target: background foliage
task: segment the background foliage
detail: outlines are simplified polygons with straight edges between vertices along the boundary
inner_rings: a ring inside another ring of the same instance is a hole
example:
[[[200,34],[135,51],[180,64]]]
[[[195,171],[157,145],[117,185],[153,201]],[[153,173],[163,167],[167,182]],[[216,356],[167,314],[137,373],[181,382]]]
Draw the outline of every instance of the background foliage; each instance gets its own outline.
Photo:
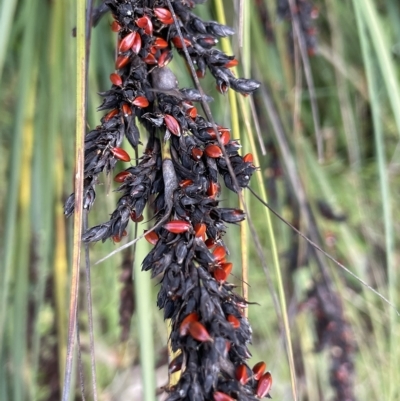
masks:
[[[259,194],[265,189],[272,207],[303,232],[316,239],[325,250],[398,306],[398,299],[400,150],[400,101],[399,68],[400,46],[400,6],[396,0],[314,0],[320,14],[315,23],[319,45],[316,55],[304,61],[290,39],[290,22],[277,18],[275,1],[244,1],[243,49],[238,47],[238,35],[232,39],[233,50],[240,60],[239,71],[262,82],[262,87],[254,97],[256,120],[252,114],[248,99],[237,99],[237,114],[228,98],[217,95],[211,80],[204,80],[204,89],[217,100],[212,104],[215,119],[228,127],[238,118],[236,137],[241,136],[245,154],[255,142],[259,157],[261,187],[254,178],[252,186]],[[64,219],[62,204],[73,188],[75,101],[75,6],[72,1],[40,2],[28,0],[3,0],[0,6],[0,131],[0,205],[1,211],[0,314],[0,400],[57,400],[60,396],[66,351],[72,222]],[[252,349],[254,360],[265,360],[275,379],[272,394],[275,400],[292,399],[281,312],[272,301],[280,284],[285,291],[296,368],[298,400],[330,400],[336,391],[329,384],[330,360],[337,350],[320,340],[317,325],[318,317],[308,305],[308,291],[325,271],[340,298],[354,345],[354,391],[358,399],[399,400],[399,317],[387,304],[327,259],[319,259],[308,245],[279,220],[273,217],[274,239],[278,250],[282,280],[281,284],[271,249],[272,239],[266,224],[265,209],[256,199],[247,196],[251,216],[264,249],[269,275],[264,272],[249,232],[241,245],[249,248],[250,300],[260,304],[250,306],[249,315],[254,331]],[[130,285],[131,254],[121,254],[91,268],[99,400],[153,400],[152,387],[166,385],[166,327],[155,305],[156,282],[150,282],[148,273],[138,274],[148,244],[140,242],[137,248],[133,289]],[[97,92],[107,89],[114,62],[115,35],[109,28],[112,18],[107,14],[93,31],[88,82],[88,127],[96,126],[101,115],[95,111],[100,101]],[[229,24],[238,27],[238,2],[210,0],[195,11],[221,21],[221,9]],[[105,177],[89,224],[98,224],[112,209],[116,199],[110,177]],[[83,360],[89,378],[88,327],[84,289],[82,284],[79,318]],[[240,278],[240,228],[232,228],[227,235],[236,274]],[[91,248],[93,262],[116,248],[112,241]],[[175,56],[174,67],[182,86],[190,85],[184,63]],[[139,348],[147,349],[144,382],[141,378]],[[125,333],[119,324],[122,311],[134,311],[130,326],[124,319]],[[260,123],[261,140],[268,151],[264,155],[255,133],[255,121]],[[323,142],[323,160],[317,156],[316,131]],[[234,206],[239,201],[227,192],[224,203]],[[312,107],[319,112],[318,125]],[[310,75],[315,86],[310,91]],[[135,301],[127,306],[132,293]],[[147,224],[138,226],[140,234]],[[86,393],[91,394],[88,379]],[[142,383],[148,389],[142,394]]]

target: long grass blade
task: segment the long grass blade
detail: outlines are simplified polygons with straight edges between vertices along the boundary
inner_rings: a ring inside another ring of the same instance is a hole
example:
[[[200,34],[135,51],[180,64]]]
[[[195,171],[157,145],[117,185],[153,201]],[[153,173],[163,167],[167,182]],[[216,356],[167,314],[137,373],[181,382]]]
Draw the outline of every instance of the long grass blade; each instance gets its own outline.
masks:
[[[68,401],[70,388],[74,352],[78,299],[80,262],[82,229],[83,181],[84,143],[84,138],[86,127],[86,34],[85,26],[86,20],[86,5],[84,0],[77,0],[77,32],[76,36],[77,44],[76,67],[77,79],[76,129],[76,157],[75,180],[75,208],[74,221],[73,256],[70,295],[68,338],[67,352],[64,384],[62,398],[63,401]]]

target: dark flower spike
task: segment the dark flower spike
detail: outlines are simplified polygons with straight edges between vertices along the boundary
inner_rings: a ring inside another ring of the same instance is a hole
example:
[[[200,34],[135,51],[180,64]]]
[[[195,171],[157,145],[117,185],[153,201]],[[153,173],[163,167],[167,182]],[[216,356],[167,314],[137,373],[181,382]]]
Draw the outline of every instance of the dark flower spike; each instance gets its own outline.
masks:
[[[203,21],[190,10],[201,0],[124,0],[106,0],[105,4],[110,9],[115,20],[111,27],[118,36],[116,71],[110,75],[111,88],[101,94],[103,101],[98,110],[105,110],[100,125],[85,135],[85,189],[84,208],[91,208],[95,198],[95,187],[102,172],[111,173],[119,161],[130,161],[129,152],[121,148],[124,136],[134,149],[140,142],[138,123],[149,133],[146,149],[136,165],[130,167],[114,176],[120,198],[109,220],[86,231],[82,238],[84,242],[112,240],[117,243],[126,235],[131,221],[136,223],[143,220],[143,211],[152,198],[156,223],[140,237],[118,249],[124,249],[143,237],[154,246],[143,261],[142,269],[151,271],[151,277],[162,277],[157,304],[172,321],[171,346],[180,355],[169,366],[170,371],[182,371],[177,385],[168,390],[168,401],[189,399],[227,401],[232,400],[255,401],[258,394],[264,393],[268,383],[259,384],[265,372],[256,380],[245,362],[251,356],[247,347],[251,340],[251,331],[248,321],[241,315],[248,302],[234,292],[235,285],[228,283],[233,264],[226,260],[228,252],[223,239],[228,224],[235,224],[245,219],[244,211],[237,209],[220,207],[218,199],[223,181],[230,190],[237,191],[247,186],[255,169],[251,155],[239,156],[240,144],[231,138],[230,130],[206,120],[191,102],[210,102],[212,98],[204,95],[201,88],[180,88],[176,77],[166,65],[172,58],[173,46],[182,55],[188,51],[188,60],[196,64],[200,77],[208,69],[215,78],[219,89],[224,92],[231,88],[245,95],[252,93],[259,85],[256,81],[235,77],[229,69],[238,63],[234,55],[227,55],[215,48],[218,38],[233,34],[233,30],[214,21]],[[65,204],[65,214],[73,214],[74,194]]]

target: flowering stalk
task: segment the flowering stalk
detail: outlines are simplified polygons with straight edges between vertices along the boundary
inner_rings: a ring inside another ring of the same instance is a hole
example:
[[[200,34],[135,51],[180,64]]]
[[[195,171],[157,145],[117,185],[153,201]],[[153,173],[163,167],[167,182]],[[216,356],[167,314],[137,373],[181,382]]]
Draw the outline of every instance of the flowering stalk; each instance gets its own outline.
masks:
[[[135,149],[140,140],[137,122],[141,123],[149,133],[145,151],[138,164],[116,175],[114,180],[121,185],[116,190],[122,194],[109,220],[83,233],[83,241],[92,242],[111,238],[118,243],[125,234],[130,220],[141,221],[143,211],[151,196],[155,197],[153,205],[157,223],[144,236],[154,247],[143,261],[143,270],[151,270],[152,277],[163,276],[157,302],[166,319],[171,319],[171,348],[179,354],[170,364],[170,372],[182,371],[178,383],[168,389],[168,400],[253,400],[268,396],[273,380],[263,361],[250,369],[246,362],[250,355],[247,346],[251,339],[251,327],[242,313],[248,302],[233,291],[235,286],[227,282],[233,265],[227,261],[228,251],[223,240],[227,224],[235,224],[245,219],[244,211],[237,209],[219,207],[220,175],[227,189],[237,191],[247,186],[256,168],[251,154],[239,156],[240,144],[231,138],[229,129],[217,125],[218,134],[227,156],[225,160],[213,125],[199,114],[194,102],[213,100],[192,88],[179,88],[178,81],[167,65],[171,60],[173,46],[181,55],[183,44],[166,0],[106,0],[105,4],[115,17],[111,28],[118,33],[118,55],[116,61],[116,72],[110,75],[112,88],[100,94],[105,98],[98,110],[108,110],[100,125],[85,136],[85,175],[83,208],[89,209],[93,206],[99,173],[111,172],[118,161],[129,162],[131,157],[121,146],[124,136]],[[229,68],[238,64],[237,60],[214,48],[220,37],[234,34],[232,29],[213,21],[204,22],[190,11],[200,1],[180,0],[172,3],[192,63],[196,65],[197,77],[202,78],[208,70],[215,78],[218,91],[224,93],[231,88],[245,96],[259,87],[258,81],[235,77]],[[65,215],[73,214],[73,193],[65,204]]]

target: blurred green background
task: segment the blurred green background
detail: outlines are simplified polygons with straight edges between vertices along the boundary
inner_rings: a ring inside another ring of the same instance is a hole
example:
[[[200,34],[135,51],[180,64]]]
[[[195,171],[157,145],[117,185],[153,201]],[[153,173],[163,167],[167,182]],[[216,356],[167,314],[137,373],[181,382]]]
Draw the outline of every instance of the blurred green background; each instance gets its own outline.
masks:
[[[399,296],[400,122],[400,7],[397,0],[314,0],[320,16],[313,22],[318,43],[316,55],[307,58],[289,21],[277,17],[275,0],[244,1],[241,12],[238,1],[210,0],[195,10],[203,19],[223,20],[243,34],[243,47],[238,46],[240,34],[221,44],[226,50],[231,46],[239,61],[239,74],[257,79],[263,84],[253,99],[217,95],[212,79],[204,79],[204,89],[216,99],[212,106],[215,120],[221,125],[233,127],[232,136],[241,139],[244,153],[258,153],[259,176],[253,178],[252,188],[261,195],[264,190],[273,209],[398,307]],[[76,39],[71,35],[76,24],[75,1],[2,0],[0,7],[0,237],[0,401],[60,400],[66,352],[73,221],[64,219],[63,202],[73,190],[74,168],[76,79]],[[354,361],[353,383],[354,399],[396,401],[400,399],[399,317],[396,311],[343,270],[312,249],[277,218],[272,217],[273,228],[268,227],[266,209],[251,194],[245,194],[250,215],[265,253],[262,264],[255,249],[251,229],[228,228],[227,241],[235,267],[233,280],[241,287],[241,247],[248,248],[250,298],[249,317],[253,328],[252,361],[264,360],[275,379],[271,394],[275,400],[293,400],[285,336],[292,337],[297,400],[317,401],[334,399],[337,390],[328,383],[332,360],[339,350],[331,341],[321,341],[316,310],[311,306],[309,291],[324,280],[340,304],[337,317],[350,331],[348,358]],[[155,400],[154,388],[167,385],[167,328],[156,306],[157,280],[151,282],[148,273],[139,274],[141,261],[149,249],[147,243],[139,242],[134,258],[132,252],[122,253],[91,269],[98,400]],[[111,15],[107,14],[92,33],[88,82],[88,127],[96,127],[102,114],[95,111],[101,100],[97,93],[110,87],[109,74],[113,73],[116,35],[110,31]],[[91,399],[88,321],[84,272],[82,268],[79,322],[87,399]],[[104,176],[88,224],[94,225],[107,220],[117,200],[112,179]],[[192,85],[183,61],[176,56],[172,64],[182,86]],[[93,263],[117,247],[113,242],[90,246]],[[283,313],[281,291],[285,293],[290,331],[285,333]],[[231,207],[238,205],[238,197],[225,191],[222,204]],[[81,399],[78,380],[74,380],[71,399]],[[139,234],[148,224],[139,223]],[[318,155],[316,137],[323,151]],[[133,285],[130,269],[135,264]],[[132,223],[129,236],[135,235]],[[238,25],[242,11],[243,26]]]

